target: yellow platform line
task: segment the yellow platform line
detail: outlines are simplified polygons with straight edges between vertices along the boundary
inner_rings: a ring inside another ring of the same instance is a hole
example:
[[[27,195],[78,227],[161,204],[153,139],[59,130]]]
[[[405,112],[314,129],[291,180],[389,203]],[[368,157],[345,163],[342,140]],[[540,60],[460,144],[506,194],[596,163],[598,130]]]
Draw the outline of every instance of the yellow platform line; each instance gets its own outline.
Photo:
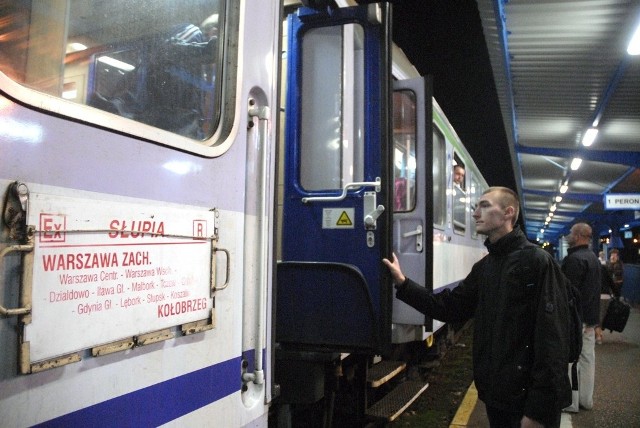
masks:
[[[478,400],[478,394],[474,383],[472,382],[466,393],[464,398],[455,415],[450,425],[450,428],[467,427],[471,415],[474,410]]]

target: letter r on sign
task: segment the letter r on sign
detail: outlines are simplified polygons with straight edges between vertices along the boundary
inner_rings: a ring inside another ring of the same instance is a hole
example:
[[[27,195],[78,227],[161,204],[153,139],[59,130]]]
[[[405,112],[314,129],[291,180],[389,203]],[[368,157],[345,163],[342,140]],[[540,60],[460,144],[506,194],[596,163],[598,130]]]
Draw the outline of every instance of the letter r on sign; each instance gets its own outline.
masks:
[[[58,214],[50,214],[40,213],[40,232],[39,236],[40,242],[65,242],[66,238],[65,232],[66,228],[66,216]]]
[[[193,235],[195,239],[205,239],[207,234],[207,224],[206,220],[194,220],[193,223]]]

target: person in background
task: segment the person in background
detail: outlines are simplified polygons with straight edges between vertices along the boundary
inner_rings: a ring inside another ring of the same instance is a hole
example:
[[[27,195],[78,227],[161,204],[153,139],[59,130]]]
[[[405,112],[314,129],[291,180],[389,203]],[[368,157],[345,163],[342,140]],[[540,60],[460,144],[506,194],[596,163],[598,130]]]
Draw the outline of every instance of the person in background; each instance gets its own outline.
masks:
[[[579,406],[589,410],[593,408],[593,397],[595,373],[595,327],[600,324],[601,265],[599,259],[589,247],[592,237],[592,229],[587,223],[576,223],[571,229],[567,239],[569,245],[568,254],[562,261],[562,270],[567,277],[580,293],[581,308],[580,313],[583,324],[583,346],[578,362]]]
[[[598,326],[596,326],[595,331],[596,344],[602,344],[604,330],[602,330],[601,325],[609,305],[614,286],[610,275],[607,269],[607,260],[604,251],[599,251],[599,258],[601,265],[601,274],[600,307],[600,322]]]
[[[621,298],[621,293],[623,282],[623,263],[619,257],[619,250],[614,248],[610,252],[609,257],[609,261],[607,264],[607,268],[612,279],[613,283],[613,295],[617,298]]]
[[[611,299],[613,294],[613,289],[614,287],[613,282],[605,265],[601,265],[601,271],[600,310],[599,325],[595,329],[596,344],[602,344],[603,336],[604,332],[601,326],[607,311]]]
[[[458,231],[464,231],[466,222],[467,214],[466,204],[467,200],[467,195],[465,187],[465,168],[459,164],[455,164],[453,170],[453,215],[454,229]]]
[[[479,199],[473,214],[478,232],[487,236],[485,243],[490,253],[475,264],[466,278],[453,289],[434,294],[405,276],[394,253],[392,261],[386,258],[382,261],[389,269],[399,299],[430,317],[446,322],[463,322],[474,317],[473,362],[474,381],[480,399],[485,403],[490,427],[559,427],[562,409],[571,403],[571,389],[567,371],[568,347],[567,321],[569,317],[567,294],[559,265],[547,252],[529,243],[523,232],[515,225],[519,212],[519,201],[516,193],[505,187],[489,187]],[[521,250],[528,247],[534,247],[525,253]]]
[[[459,188],[464,189],[464,185],[465,173],[466,173],[465,168],[461,165],[455,165],[454,168],[453,177],[454,185],[457,185]]]

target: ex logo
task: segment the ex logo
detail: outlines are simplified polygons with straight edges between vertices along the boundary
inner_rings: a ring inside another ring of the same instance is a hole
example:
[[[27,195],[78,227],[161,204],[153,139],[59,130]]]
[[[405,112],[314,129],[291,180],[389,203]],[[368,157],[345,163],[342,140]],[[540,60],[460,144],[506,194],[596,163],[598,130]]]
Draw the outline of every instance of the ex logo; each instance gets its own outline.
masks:
[[[59,214],[48,214],[42,213],[40,216],[40,232],[39,236],[40,242],[56,243],[65,242],[66,238],[66,216]]]

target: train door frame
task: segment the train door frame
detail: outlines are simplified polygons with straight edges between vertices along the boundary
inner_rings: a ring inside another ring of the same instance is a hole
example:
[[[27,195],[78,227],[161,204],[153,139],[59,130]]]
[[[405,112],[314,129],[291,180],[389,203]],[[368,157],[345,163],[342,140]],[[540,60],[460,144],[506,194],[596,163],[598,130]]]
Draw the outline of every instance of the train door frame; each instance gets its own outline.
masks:
[[[434,219],[433,195],[428,190],[433,188],[433,175],[429,173],[433,162],[432,135],[433,118],[432,99],[432,78],[428,76],[394,82],[394,107],[393,111],[394,123],[394,151],[412,150],[408,148],[397,147],[396,135],[403,135],[409,140],[406,144],[413,143],[415,165],[408,165],[408,169],[415,168],[414,184],[406,181],[407,177],[395,177],[395,190],[393,224],[394,251],[399,260],[405,274],[424,286],[432,289],[433,265],[433,241],[431,233]],[[432,320],[413,308],[394,297],[392,321],[395,325],[392,342],[397,343],[415,340],[415,335],[410,332],[405,339],[406,329],[399,326],[424,326],[427,331],[432,331]],[[412,136],[407,132],[398,131],[397,121],[411,122],[411,118],[406,118],[407,113],[413,115],[414,126]],[[404,160],[394,158],[394,175],[405,167]],[[412,196],[405,200],[412,205],[403,204],[398,199],[399,193],[405,191]],[[408,93],[413,96],[413,106],[406,105]],[[411,175],[410,170],[399,175]],[[406,111],[412,107],[415,111]],[[403,105],[395,105],[397,101]]]

